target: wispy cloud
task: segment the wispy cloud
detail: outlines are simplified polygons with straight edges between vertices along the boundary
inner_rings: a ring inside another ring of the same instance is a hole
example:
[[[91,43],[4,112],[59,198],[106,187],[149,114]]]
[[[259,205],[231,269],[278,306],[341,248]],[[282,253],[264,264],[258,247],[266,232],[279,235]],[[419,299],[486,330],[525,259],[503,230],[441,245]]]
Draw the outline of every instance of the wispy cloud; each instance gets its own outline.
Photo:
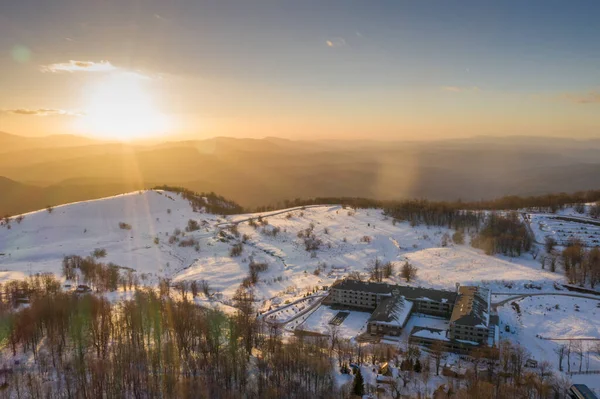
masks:
[[[46,65],[41,66],[42,72],[61,73],[59,72],[108,72],[117,70],[118,68],[113,65],[108,61],[92,62],[94,61],[84,61],[70,60],[69,62],[61,63],[57,63]]]
[[[102,73],[112,73],[116,72],[129,75],[141,79],[150,79],[154,77],[160,77],[158,74],[152,77],[141,72],[113,65],[111,62],[104,60],[98,62],[90,61],[85,61],[71,60],[67,62],[39,66],[42,72],[57,73],[61,73],[66,72],[70,73],[79,72]]]
[[[35,116],[82,116],[85,114],[81,113],[59,109],[45,108],[34,109],[22,108],[18,108],[16,109],[8,109],[0,110],[0,113],[4,113],[20,115]]]
[[[458,93],[461,92],[477,92],[481,89],[477,86],[461,87],[463,86],[445,86],[441,88],[443,91],[454,92]]]
[[[326,41],[327,46],[330,47],[341,47],[346,45],[346,40],[340,37],[335,37],[337,38],[333,38]]]
[[[596,90],[594,91],[590,91],[586,93],[570,93],[562,95],[562,99],[568,101],[578,104],[600,104],[600,91]]]
[[[153,15],[155,19],[160,20],[158,21],[163,21],[167,22],[171,21],[167,18],[166,18],[163,16],[157,13]]]

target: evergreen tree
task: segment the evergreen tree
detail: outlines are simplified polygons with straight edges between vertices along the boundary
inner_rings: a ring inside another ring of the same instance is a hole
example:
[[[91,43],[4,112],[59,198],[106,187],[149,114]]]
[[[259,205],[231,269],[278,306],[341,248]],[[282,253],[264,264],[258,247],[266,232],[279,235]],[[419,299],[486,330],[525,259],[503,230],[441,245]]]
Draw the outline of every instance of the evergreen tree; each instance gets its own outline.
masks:
[[[354,395],[362,397],[364,394],[364,381],[360,368],[358,368],[354,379],[353,387],[353,391],[352,391]]]
[[[419,359],[417,358],[415,363],[414,366],[414,371],[418,373],[420,373],[422,369],[422,366]]]

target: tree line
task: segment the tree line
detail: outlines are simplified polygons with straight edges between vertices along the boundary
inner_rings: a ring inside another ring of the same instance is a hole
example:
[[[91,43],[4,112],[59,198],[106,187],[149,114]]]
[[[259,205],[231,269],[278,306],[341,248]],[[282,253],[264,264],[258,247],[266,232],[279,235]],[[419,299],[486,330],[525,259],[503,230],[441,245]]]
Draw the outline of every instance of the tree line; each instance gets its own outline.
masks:
[[[600,281],[600,247],[586,248],[584,244],[578,239],[572,239],[568,241],[567,245],[560,254],[560,256],[565,274],[570,284],[577,284],[583,286],[589,284],[593,290]],[[551,253],[550,258],[557,255]]]
[[[38,278],[39,287],[30,296],[29,306],[12,310],[4,295],[0,304],[0,341],[13,356],[20,354],[32,357],[33,362],[12,367],[0,377],[5,397],[64,398],[285,398],[328,398],[339,397],[333,381],[332,366],[323,339],[294,339],[284,342],[257,318],[252,290],[240,287],[234,296],[235,314],[227,315],[217,310],[200,307],[185,297],[175,299],[172,294],[164,295],[152,288],[138,288],[130,299],[114,303],[103,297],[90,294],[80,295],[62,291],[60,283],[51,276]]]
[[[213,192],[206,193],[204,192],[200,193],[181,187],[175,186],[164,185],[153,187],[153,190],[161,190],[176,193],[189,202],[194,211],[199,211],[204,208],[207,213],[222,215],[240,214],[245,212],[244,208],[235,202]]]
[[[300,206],[326,204],[340,204],[357,208],[380,208],[387,209],[413,207],[415,203],[422,207],[429,209],[445,209],[478,211],[485,210],[507,210],[530,209],[536,211],[553,213],[567,206],[580,203],[600,202],[600,190],[589,190],[570,193],[553,193],[535,196],[518,196],[512,195],[490,200],[468,201],[457,200],[453,201],[431,201],[423,199],[391,200],[379,200],[357,197],[318,197],[306,199],[299,198],[292,200],[287,200],[274,206],[265,206],[256,208],[257,212]],[[597,212],[600,208],[597,203],[590,208]]]
[[[532,238],[525,223],[521,220],[517,212],[511,212],[505,215],[493,212],[486,217],[484,224],[478,233],[471,239],[471,246],[482,249],[489,255],[499,253],[510,256],[519,256],[523,253],[531,250],[533,242]]]

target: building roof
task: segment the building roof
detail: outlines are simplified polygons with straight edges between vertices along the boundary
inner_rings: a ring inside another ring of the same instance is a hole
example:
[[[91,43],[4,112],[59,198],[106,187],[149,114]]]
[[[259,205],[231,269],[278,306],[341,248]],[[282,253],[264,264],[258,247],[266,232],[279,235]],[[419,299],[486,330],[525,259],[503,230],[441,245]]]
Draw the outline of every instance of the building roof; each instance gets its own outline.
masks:
[[[440,329],[427,327],[423,327],[416,326],[412,330],[410,335],[419,338],[423,338],[432,340],[445,341],[450,341],[447,335],[447,330]]]
[[[391,285],[385,283],[369,282],[351,279],[345,278],[347,279],[338,280],[332,284],[332,289],[336,289],[367,292],[378,294],[391,294]]]
[[[488,327],[490,323],[490,316],[489,290],[475,286],[460,286],[459,293],[449,322],[463,325]]]
[[[372,314],[368,321],[371,322],[375,322],[379,324],[385,324],[397,326],[403,326],[409,317],[413,306],[413,303],[407,300],[403,297],[390,297],[382,300]]]
[[[587,385],[583,384],[575,384],[571,387],[571,391],[576,392],[583,398],[586,399],[598,399],[598,398]]]
[[[373,282],[365,282],[351,279],[337,280],[330,288],[344,290],[368,292],[383,295],[387,295],[402,296],[412,301],[417,300],[423,301],[428,300],[439,302],[446,302],[455,303],[458,294],[452,291],[440,290],[418,287],[414,287]]]

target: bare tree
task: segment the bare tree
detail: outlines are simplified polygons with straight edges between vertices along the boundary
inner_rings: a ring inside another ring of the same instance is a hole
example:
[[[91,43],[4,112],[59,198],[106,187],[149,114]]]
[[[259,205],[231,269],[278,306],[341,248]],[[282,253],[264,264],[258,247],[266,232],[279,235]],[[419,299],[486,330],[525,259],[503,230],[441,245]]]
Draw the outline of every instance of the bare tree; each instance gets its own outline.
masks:
[[[360,272],[358,271],[353,271],[348,274],[348,278],[354,280],[358,281],[362,281],[362,276]]]
[[[567,365],[567,372],[569,372],[570,374],[571,368],[571,364],[570,360],[573,347],[573,343],[571,339],[570,341],[569,339],[568,344],[566,347],[566,355],[568,364]]]
[[[578,340],[574,340],[576,341],[573,341],[572,349],[579,359],[579,372],[583,371],[582,370],[583,360],[584,351],[582,341]]]
[[[563,361],[567,351],[567,346],[563,344],[561,344],[556,348],[555,349],[555,353],[558,355],[559,371],[563,372]]]
[[[445,349],[443,344],[442,341],[440,341],[436,340],[431,347],[430,351],[431,355],[435,362],[436,372],[436,376],[439,376],[439,369],[442,361],[446,356]]]
[[[545,249],[547,253],[551,253],[556,245],[557,244],[556,240],[552,237],[551,236],[547,236],[545,240]]]
[[[382,262],[378,259],[380,258],[375,258],[374,260],[370,261],[367,269],[368,273],[369,271],[370,279],[380,283],[383,279],[383,267]]]

